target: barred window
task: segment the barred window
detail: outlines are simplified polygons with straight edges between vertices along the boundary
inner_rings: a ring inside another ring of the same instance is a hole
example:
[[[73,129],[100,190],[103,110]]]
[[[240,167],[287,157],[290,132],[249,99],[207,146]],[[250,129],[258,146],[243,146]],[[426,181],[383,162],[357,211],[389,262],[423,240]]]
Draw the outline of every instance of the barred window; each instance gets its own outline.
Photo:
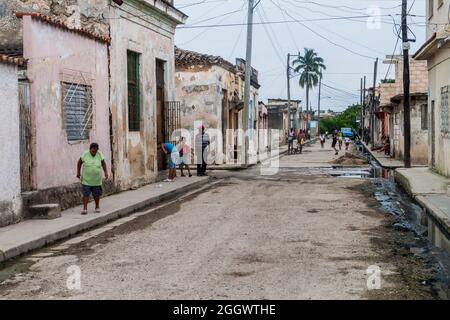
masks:
[[[67,135],[68,141],[89,140],[89,131],[92,127],[93,104],[92,101],[92,87],[90,86],[74,83],[62,82],[63,96],[64,125]]]
[[[441,132],[445,134],[446,134],[450,133],[450,123],[449,102],[449,86],[446,86],[441,88]]]
[[[127,51],[127,72],[128,94],[128,125],[129,131],[140,131],[140,71],[139,58],[140,56],[137,52]]]
[[[421,104],[421,129],[424,130],[428,130],[428,106],[427,104],[423,104],[422,106]]]

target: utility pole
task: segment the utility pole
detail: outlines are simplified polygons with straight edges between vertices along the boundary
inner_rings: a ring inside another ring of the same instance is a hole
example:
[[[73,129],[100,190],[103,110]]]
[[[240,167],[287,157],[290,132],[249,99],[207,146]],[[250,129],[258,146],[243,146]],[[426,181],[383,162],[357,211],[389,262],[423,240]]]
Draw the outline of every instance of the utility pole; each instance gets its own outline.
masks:
[[[366,106],[366,76],[364,76],[363,93],[363,103],[364,109],[362,110],[364,110],[363,115],[364,119],[363,117],[363,129],[365,129],[365,118],[367,109]]]
[[[245,76],[244,99],[244,107],[242,117],[242,123],[244,134],[244,142],[243,146],[244,150],[243,154],[244,156],[244,164],[247,165],[248,163],[248,159],[249,139],[248,135],[249,123],[249,114],[250,94],[251,78],[252,68],[251,64],[252,50],[253,22],[253,16],[255,7],[254,4],[254,0],[248,0],[247,42],[246,53]]]
[[[290,79],[290,59],[291,55],[289,53],[287,56],[287,91],[288,105],[289,123],[289,128],[293,127],[293,122],[291,110],[291,98]]]
[[[404,97],[403,101],[404,109],[404,162],[405,168],[411,168],[411,154],[410,150],[411,144],[411,129],[410,102],[410,79],[409,56],[409,50],[410,46],[408,37],[407,14],[407,0],[402,0],[402,30],[403,52],[404,63],[403,64],[403,85]]]
[[[371,138],[372,146],[374,146],[375,130],[375,114],[376,92],[377,70],[378,66],[378,57],[375,62],[374,68],[373,91],[372,98],[371,113],[370,117],[371,121],[370,122],[371,134]]]
[[[319,80],[319,84],[318,101],[318,126],[318,134],[320,137],[320,117],[321,101],[321,88],[322,78],[320,75]]]
[[[361,109],[360,126],[360,136],[363,137],[363,120],[364,114],[363,97],[363,78],[361,78],[360,81],[360,105]]]

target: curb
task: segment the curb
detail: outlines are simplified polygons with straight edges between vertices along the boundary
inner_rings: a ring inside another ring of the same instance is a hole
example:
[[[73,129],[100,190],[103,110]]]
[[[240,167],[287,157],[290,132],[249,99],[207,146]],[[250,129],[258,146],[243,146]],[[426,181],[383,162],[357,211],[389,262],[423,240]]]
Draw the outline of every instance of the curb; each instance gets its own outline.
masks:
[[[103,216],[101,216],[89,221],[83,222],[74,226],[65,228],[54,233],[42,236],[38,238],[9,249],[5,251],[0,251],[0,263],[53,243],[70,237],[81,232],[88,230],[129,215],[161,202],[170,200],[180,195],[201,187],[211,182],[213,178],[209,177],[209,178],[180,188],[172,191],[165,194],[156,196],[123,208],[119,208]]]
[[[426,201],[426,196],[438,196],[444,194],[414,194],[408,179],[402,173],[395,169],[394,174],[394,178],[396,182],[400,185],[413,200],[417,202],[422,209],[434,220],[437,226],[444,230],[450,235],[450,221],[446,215],[438,208],[434,206]]]

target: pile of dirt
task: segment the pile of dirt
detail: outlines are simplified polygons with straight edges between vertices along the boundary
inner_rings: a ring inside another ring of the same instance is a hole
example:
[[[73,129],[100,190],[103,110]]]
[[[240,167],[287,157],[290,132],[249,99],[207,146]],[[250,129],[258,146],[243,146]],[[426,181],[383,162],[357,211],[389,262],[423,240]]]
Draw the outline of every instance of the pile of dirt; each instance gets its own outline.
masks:
[[[354,154],[350,153],[347,152],[347,153],[339,158],[333,161],[332,163],[334,164],[353,165],[364,165],[368,164],[368,161],[365,159],[358,156]]]

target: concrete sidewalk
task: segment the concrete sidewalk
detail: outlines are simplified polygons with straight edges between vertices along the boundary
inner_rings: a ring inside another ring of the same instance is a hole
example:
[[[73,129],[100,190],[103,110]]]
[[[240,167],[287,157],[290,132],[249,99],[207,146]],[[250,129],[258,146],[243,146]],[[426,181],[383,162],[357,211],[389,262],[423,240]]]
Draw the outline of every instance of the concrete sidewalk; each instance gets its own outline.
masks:
[[[362,140],[361,142],[366,149],[372,156],[372,157],[376,159],[379,164],[384,168],[391,169],[401,168],[405,167],[403,162],[396,159],[394,159],[389,156],[384,154],[384,152],[380,152],[374,151],[371,150],[370,146],[366,145]]]
[[[4,261],[62,239],[67,238],[75,234],[130,214],[162,201],[172,199],[182,194],[200,187],[206,184],[210,181],[210,177],[193,177],[189,178],[178,178],[173,182],[169,183],[165,182],[154,183],[132,191],[128,191],[106,197],[101,200],[102,213],[93,213],[93,203],[89,204],[89,215],[81,215],[82,206],[71,208],[62,212],[62,217],[52,220],[28,220],[12,225],[6,227],[0,228],[0,262]]]
[[[450,233],[450,195],[448,189],[450,186],[450,179],[447,179],[433,172],[427,168],[419,168],[404,169],[404,168],[395,170],[395,179],[399,184],[403,186],[406,191],[426,210],[443,229]]]

